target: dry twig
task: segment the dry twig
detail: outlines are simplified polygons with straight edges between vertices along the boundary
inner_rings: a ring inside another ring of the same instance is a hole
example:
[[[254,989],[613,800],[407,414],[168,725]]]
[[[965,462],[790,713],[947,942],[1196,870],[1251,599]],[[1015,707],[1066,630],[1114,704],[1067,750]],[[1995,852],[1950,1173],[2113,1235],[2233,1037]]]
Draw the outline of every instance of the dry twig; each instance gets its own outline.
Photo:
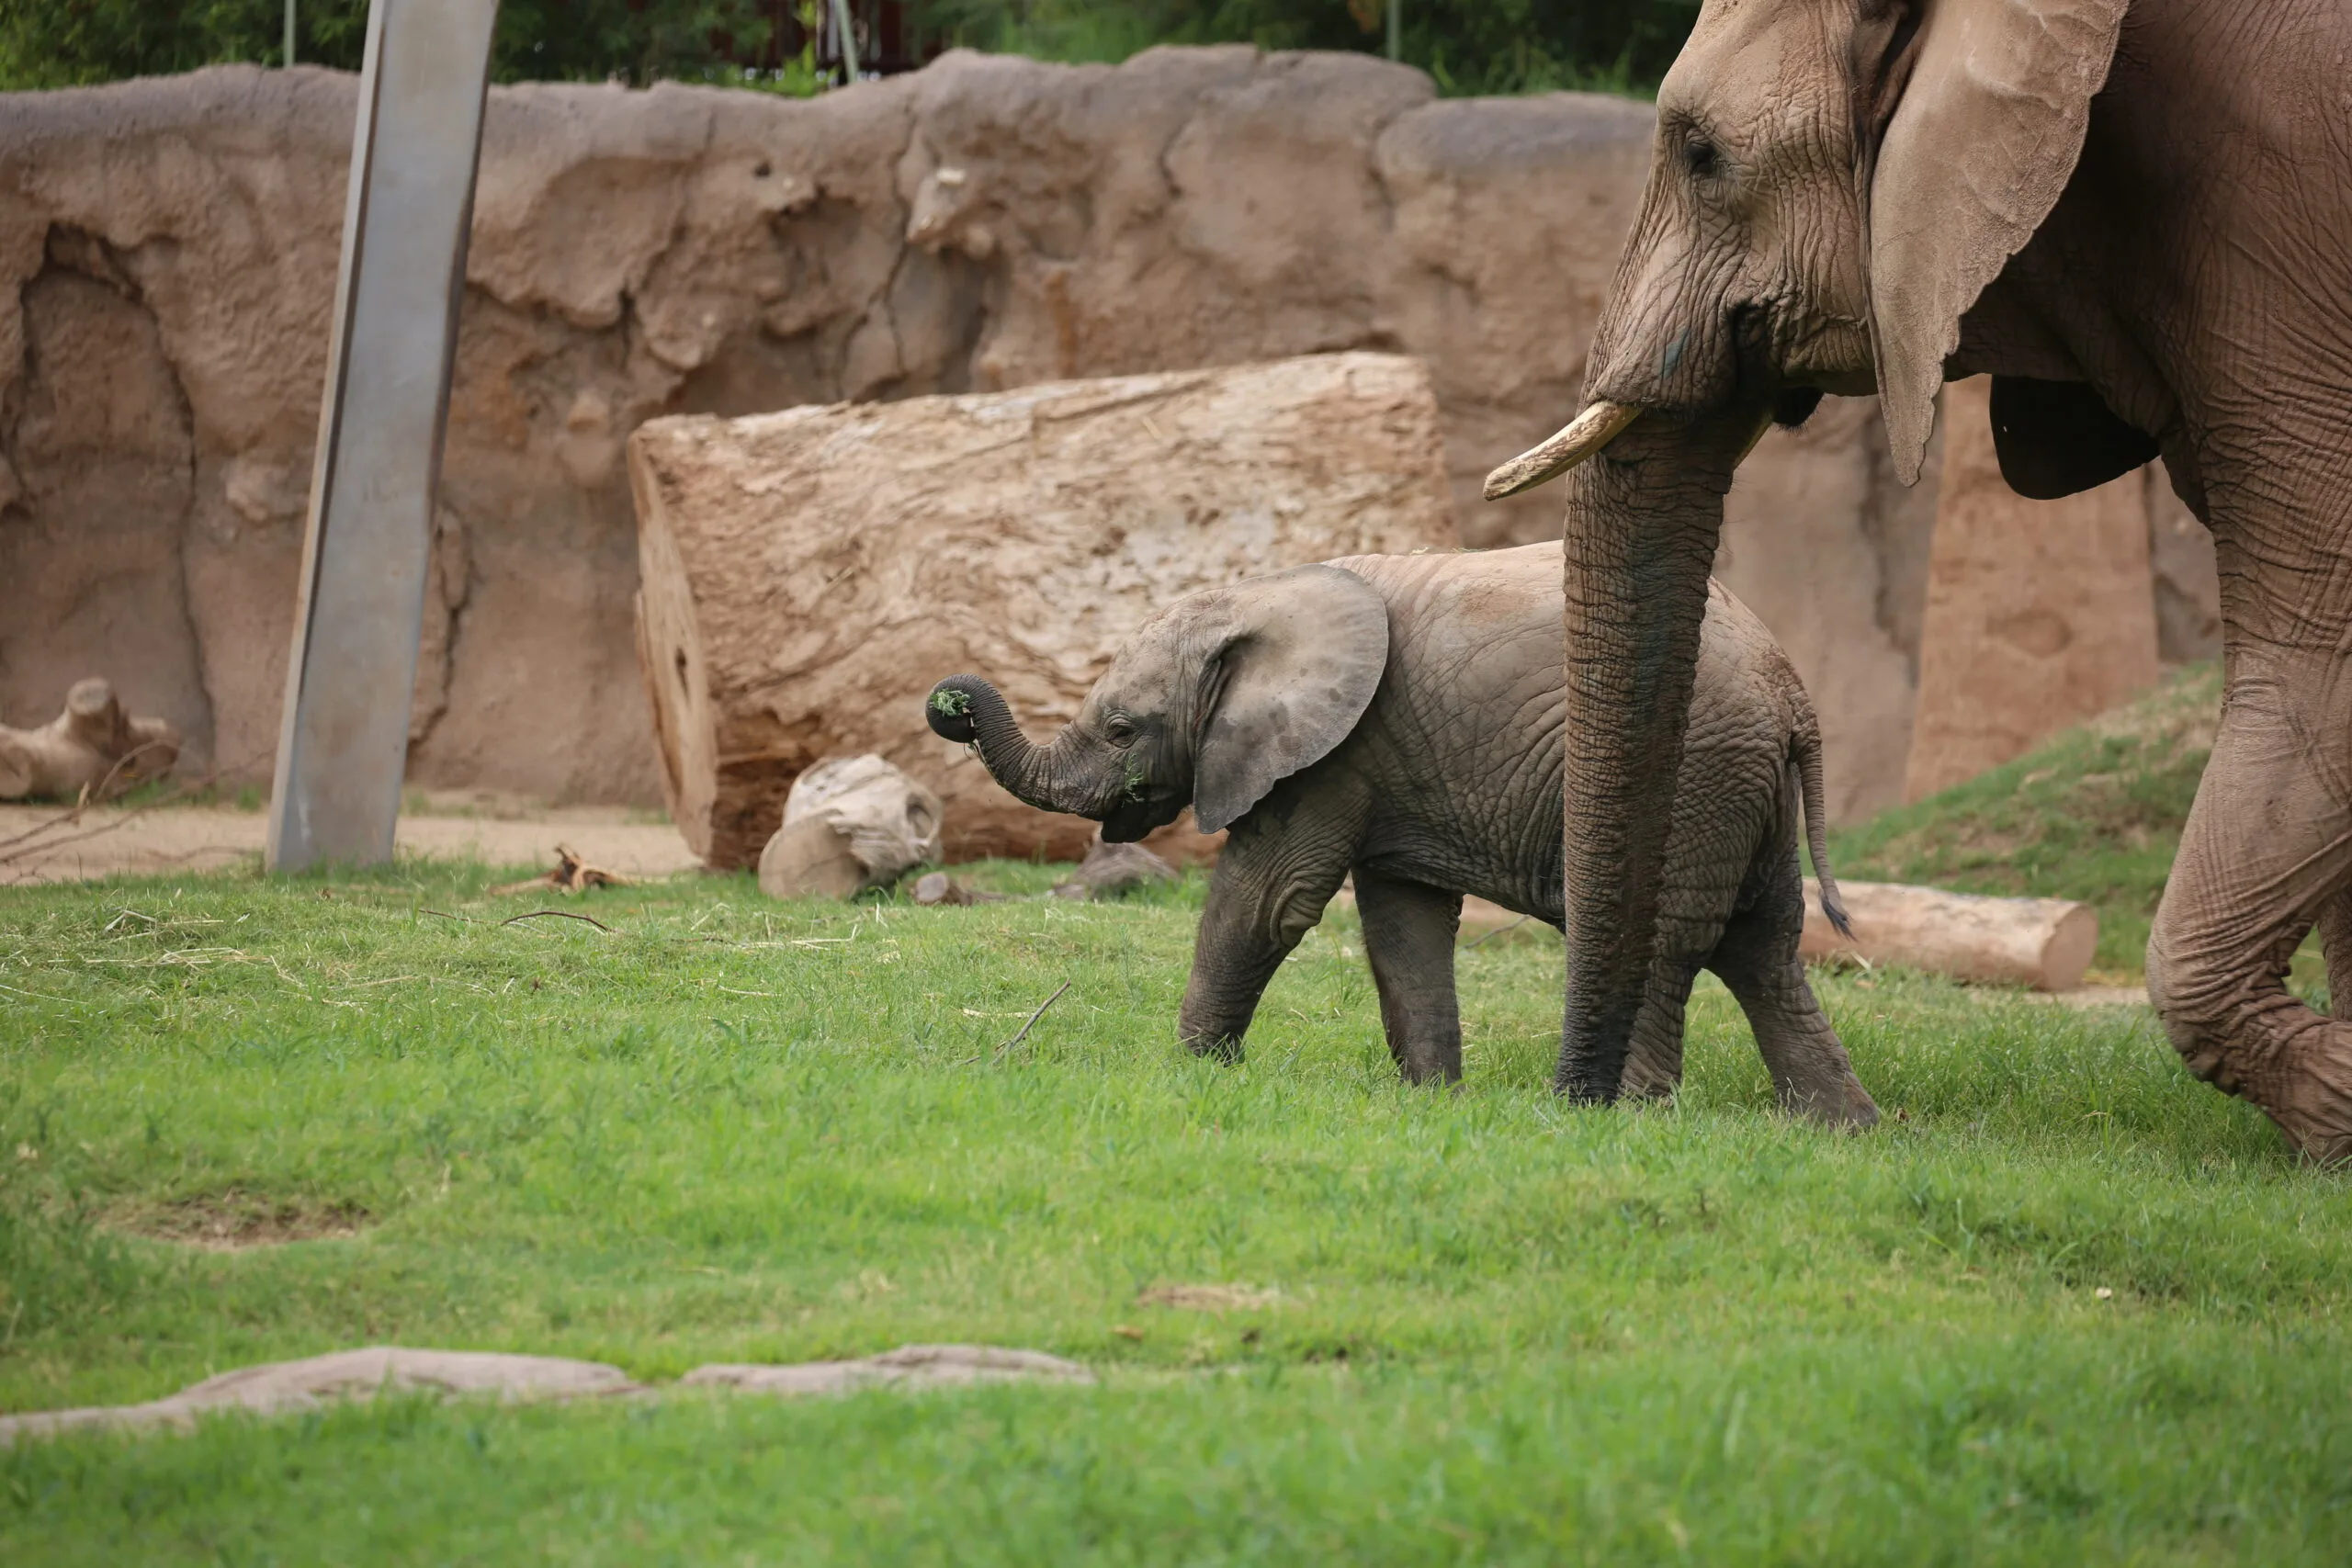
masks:
[[[1071,988],[1073,982],[1065,981],[1055,992],[1040,1004],[1012,1038],[999,1048],[996,1054],[997,1059],[1001,1060],[1024,1039],[1045,1012],[1065,993]]]
[[[1510,923],[1485,933],[1464,945],[1464,951],[1472,950],[1497,937],[1517,929],[1527,922],[1531,917],[1522,915]]]
[[[540,889],[550,889],[571,896],[594,887],[633,886],[631,880],[611,870],[589,863],[581,852],[568,845],[556,845],[557,863],[548,873],[515,883],[498,886],[488,890],[488,896],[503,896]]]
[[[497,923],[502,927],[541,918],[560,918],[586,923],[608,935],[618,934],[614,929],[587,915],[551,909],[542,909],[517,915]]]

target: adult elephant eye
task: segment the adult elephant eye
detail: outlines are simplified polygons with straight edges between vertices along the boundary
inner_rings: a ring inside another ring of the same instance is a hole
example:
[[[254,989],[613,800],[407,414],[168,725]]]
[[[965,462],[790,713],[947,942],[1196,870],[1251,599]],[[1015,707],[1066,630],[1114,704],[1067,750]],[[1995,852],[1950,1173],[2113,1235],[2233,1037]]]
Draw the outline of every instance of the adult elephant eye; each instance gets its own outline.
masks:
[[[1696,139],[1686,144],[1684,154],[1687,171],[1695,178],[1713,178],[1721,172],[1721,157],[1718,150],[1713,142],[1704,139]]]
[[[1105,734],[1113,742],[1124,744],[1134,737],[1133,724],[1122,717],[1114,717],[1105,724]]]

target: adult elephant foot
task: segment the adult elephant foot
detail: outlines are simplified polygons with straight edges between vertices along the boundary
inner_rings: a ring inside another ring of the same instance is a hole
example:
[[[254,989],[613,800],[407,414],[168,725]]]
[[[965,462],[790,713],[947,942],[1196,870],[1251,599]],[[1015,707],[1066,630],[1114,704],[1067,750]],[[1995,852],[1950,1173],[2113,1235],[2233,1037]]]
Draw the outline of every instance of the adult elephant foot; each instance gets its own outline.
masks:
[[[2220,729],[2153,932],[2146,960],[2149,993],[2172,1043],[2194,1075],[2263,1109],[2301,1153],[2323,1162],[2352,1161],[2352,1023],[2318,1014],[2285,987],[2293,953],[2317,919],[2334,997],[2352,1001],[2352,816],[2335,748],[2322,739],[2351,733],[2338,692],[2352,695],[2352,686],[2293,665],[2234,676]]]
[[[2352,1161],[2352,1027],[2315,1014],[2280,988],[2275,995],[2250,997],[2226,1023],[2181,1009],[2151,949],[2150,987],[2169,1036],[2192,1073],[2224,1091],[2247,1099],[2267,1113],[2299,1152],[2320,1163]]]

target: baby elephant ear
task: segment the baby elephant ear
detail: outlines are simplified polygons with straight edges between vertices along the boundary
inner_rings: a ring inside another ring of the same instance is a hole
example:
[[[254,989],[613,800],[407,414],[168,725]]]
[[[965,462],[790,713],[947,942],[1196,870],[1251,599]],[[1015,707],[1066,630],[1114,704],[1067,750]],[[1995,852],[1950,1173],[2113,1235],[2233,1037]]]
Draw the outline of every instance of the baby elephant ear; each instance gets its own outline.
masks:
[[[1388,653],[1388,624],[1385,602],[1363,579],[1339,568],[1314,564],[1245,582],[1227,591],[1233,616],[1216,667],[1206,678],[1219,690],[1196,752],[1193,808],[1200,830],[1216,833],[1247,813],[1281,780],[1323,759],[1354,729],[1380,683]]]

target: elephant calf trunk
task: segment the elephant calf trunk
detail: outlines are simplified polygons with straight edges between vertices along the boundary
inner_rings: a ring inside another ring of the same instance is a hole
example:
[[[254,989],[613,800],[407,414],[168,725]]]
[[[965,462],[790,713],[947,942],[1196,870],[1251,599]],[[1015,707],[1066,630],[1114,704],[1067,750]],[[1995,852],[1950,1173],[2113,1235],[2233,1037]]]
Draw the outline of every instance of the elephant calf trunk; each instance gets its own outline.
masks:
[[[1101,819],[1116,795],[1107,795],[1099,781],[1089,783],[1083,768],[1073,765],[1067,732],[1044,747],[1033,743],[1021,729],[1000,692],[984,678],[956,674],[938,682],[925,700],[925,717],[933,733],[952,741],[975,746],[990,775],[1014,797],[1040,809]]]

